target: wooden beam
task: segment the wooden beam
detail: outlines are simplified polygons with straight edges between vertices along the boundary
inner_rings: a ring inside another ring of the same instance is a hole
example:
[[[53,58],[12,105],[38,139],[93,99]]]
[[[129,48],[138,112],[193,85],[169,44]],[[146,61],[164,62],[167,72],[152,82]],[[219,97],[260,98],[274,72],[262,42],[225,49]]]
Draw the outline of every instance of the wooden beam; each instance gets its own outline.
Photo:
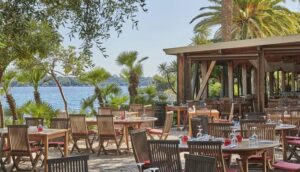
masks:
[[[193,60],[224,60],[236,60],[234,59],[243,60],[253,60],[257,59],[258,55],[259,54],[253,53],[255,54],[222,54],[224,55],[216,54],[211,54],[195,55],[187,55]]]
[[[259,66],[257,74],[258,82],[257,81],[258,87],[257,97],[258,101],[258,110],[259,112],[263,112],[264,111],[265,99],[265,64],[266,62],[264,56],[264,52],[262,52],[260,57],[259,58]]]
[[[250,63],[257,69],[258,68],[258,64],[257,60],[249,60]]]
[[[201,66],[202,81],[202,83],[200,84],[202,84],[204,80],[207,73],[207,68],[208,66],[207,61],[202,61]],[[203,92],[202,96],[204,99],[208,97],[207,85],[206,85]]]
[[[210,64],[209,68],[201,84],[201,86],[196,98],[196,100],[200,100],[201,95],[202,95],[207,84],[210,76],[213,70],[216,63],[216,61],[212,61]]]
[[[243,95],[247,95],[247,65],[246,64],[242,64],[242,93]]]
[[[295,73],[293,72],[291,72],[291,91],[295,91]]]
[[[286,72],[282,71],[281,72],[281,90],[283,93],[286,89],[285,90],[286,80]]]
[[[270,96],[273,96],[274,94],[274,88],[275,82],[274,84],[275,79],[274,76],[274,72],[269,72],[269,86]]]
[[[228,96],[229,98],[233,98],[234,96],[234,91],[233,76],[233,62],[231,61],[227,63],[228,67]]]

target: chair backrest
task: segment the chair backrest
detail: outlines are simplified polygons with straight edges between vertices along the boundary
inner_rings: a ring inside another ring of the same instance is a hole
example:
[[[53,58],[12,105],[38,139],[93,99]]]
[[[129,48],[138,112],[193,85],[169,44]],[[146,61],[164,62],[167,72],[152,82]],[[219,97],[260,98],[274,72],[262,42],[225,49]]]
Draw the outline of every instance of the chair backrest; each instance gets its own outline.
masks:
[[[147,144],[147,138],[146,131],[144,130],[132,130],[130,134],[131,139],[132,147],[136,162],[138,163],[142,163],[150,160],[149,156],[149,152]]]
[[[275,140],[275,129],[276,125],[274,124],[267,124],[251,123],[253,124],[248,124],[247,128],[247,132],[248,138],[254,131],[254,126],[255,128],[255,132],[259,140]]]
[[[88,164],[87,162],[89,158],[89,155],[79,155],[81,156],[64,157],[52,159],[49,159],[47,160],[48,164],[48,172],[88,172]]]
[[[98,134],[101,139],[101,137],[105,138],[104,137],[106,138],[108,137],[110,138],[115,137],[115,131],[114,122],[113,120],[114,116],[112,115],[97,115],[97,120]]]
[[[179,152],[179,140],[149,140],[148,143],[148,147],[151,165],[158,168],[160,172],[182,172],[182,170]]]
[[[86,116],[81,114],[70,114],[69,117],[72,133],[78,133],[82,134],[86,133],[86,134],[88,133],[86,121]]]
[[[185,159],[185,172],[199,172],[197,171],[206,172],[215,172],[216,170],[216,160],[214,157],[206,156],[194,155],[190,154],[186,154],[184,155]]]
[[[247,129],[249,124],[265,124],[266,122],[266,120],[264,119],[241,119],[240,121],[241,133],[242,137],[243,137],[247,138],[248,134],[247,133]]]
[[[26,117],[25,119],[26,125],[31,126],[33,126],[44,125],[44,118],[40,118],[30,117]]]
[[[228,138],[229,136],[230,131],[231,133],[231,127],[234,125],[231,123],[209,123],[208,126],[209,131],[209,135],[211,135],[215,137],[219,137]]]
[[[223,143],[222,141],[188,141],[188,145],[189,153],[195,155],[201,155],[213,157],[216,159],[216,164],[215,168],[217,172],[226,172],[225,167],[225,165],[223,157],[222,149],[221,147]]]
[[[13,155],[20,152],[23,153],[29,153],[30,151],[29,139],[28,134],[28,126],[26,125],[8,125],[8,134],[9,144],[11,155]]]
[[[110,107],[99,107],[98,110],[98,115],[112,115],[112,108]]]
[[[155,113],[154,109],[152,108],[143,108],[145,109],[141,109],[138,111],[138,115],[140,116],[144,114],[144,112],[146,116],[149,117],[154,117]]]
[[[201,125],[203,135],[204,134],[208,134],[208,129],[209,117],[204,115],[200,115],[202,116],[198,116],[191,118],[191,126],[192,136],[195,137],[196,137],[198,132],[200,131],[198,130],[200,125]]]
[[[172,126],[173,120],[173,116],[174,112],[172,111],[168,111],[167,113],[166,111],[165,121],[162,131],[164,133],[169,133]]]
[[[137,112],[141,109],[143,109],[143,105],[141,104],[130,104],[129,107],[129,111],[133,112]]]
[[[265,119],[266,117],[266,113],[264,112],[249,112],[244,115],[245,119]]]
[[[118,117],[125,116],[125,110],[112,110],[112,114],[114,117]]]
[[[50,128],[53,129],[69,129],[69,119],[65,118],[52,118],[50,121]],[[53,141],[64,141],[64,138],[62,137],[59,138],[51,139]]]

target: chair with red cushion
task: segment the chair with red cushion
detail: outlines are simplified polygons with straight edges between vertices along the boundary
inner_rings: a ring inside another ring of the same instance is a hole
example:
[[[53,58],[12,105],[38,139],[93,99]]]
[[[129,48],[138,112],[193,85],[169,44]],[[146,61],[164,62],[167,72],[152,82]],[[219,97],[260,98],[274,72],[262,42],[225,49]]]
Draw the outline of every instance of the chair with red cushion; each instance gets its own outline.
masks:
[[[50,122],[50,128],[53,129],[69,129],[69,119],[65,118],[52,118]],[[61,138],[52,139],[48,142],[49,148],[52,147],[57,148],[60,152],[63,157],[64,153],[62,148],[64,147],[64,139],[63,137]]]
[[[32,167],[32,171],[35,171],[38,161],[41,157],[42,154],[43,156],[43,150],[39,147],[33,147],[30,145],[28,133],[28,126],[26,125],[12,125],[8,126],[8,135],[10,151],[10,156],[12,157],[13,161],[13,166],[12,171],[15,167],[18,171],[22,171],[19,167],[19,163],[22,157],[29,157]],[[33,154],[35,154],[35,158],[33,158]]]
[[[147,133],[151,139],[154,139],[154,136],[156,136],[160,139],[166,140],[169,134],[171,127],[172,127],[173,117],[174,112],[172,111],[168,111],[170,112],[166,112],[165,118],[165,122],[163,128],[161,129],[147,128]]]
[[[195,155],[200,155],[214,157],[216,160],[216,172],[237,172],[237,170],[235,169],[230,168],[226,168],[223,154],[222,150],[222,146],[223,142],[221,141],[188,141],[188,145],[189,153]]]
[[[284,171],[293,172],[299,172],[300,170],[300,164],[293,163],[282,161],[280,161],[278,162],[274,164],[273,163],[273,168],[276,169]]]
[[[123,139],[123,133],[117,132],[115,129],[114,120],[114,116],[112,115],[97,115],[97,123],[98,131],[99,143],[99,147],[98,156],[99,156],[101,151],[103,150],[106,155],[108,153],[104,147],[104,142],[107,141],[113,140],[115,142],[117,149],[116,148],[117,154],[121,154],[120,147],[120,145]]]
[[[86,120],[86,116],[84,115],[78,114],[72,115],[74,114],[70,114],[69,118],[71,127],[72,136],[74,143],[71,152],[71,154],[74,150],[75,148],[79,153],[80,151],[80,150],[77,143],[79,139],[84,139],[86,144],[86,149],[92,151],[90,152],[94,153],[94,151],[92,147],[96,134],[96,132],[92,130],[88,130],[87,127]]]

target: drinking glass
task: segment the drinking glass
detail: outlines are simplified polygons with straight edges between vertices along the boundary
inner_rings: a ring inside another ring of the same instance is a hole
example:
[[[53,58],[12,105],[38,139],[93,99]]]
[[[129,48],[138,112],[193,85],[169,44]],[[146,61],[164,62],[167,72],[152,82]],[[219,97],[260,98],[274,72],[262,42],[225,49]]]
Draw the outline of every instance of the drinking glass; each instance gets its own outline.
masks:
[[[201,138],[203,136],[202,131],[203,130],[201,125],[198,125],[198,132],[196,136],[196,138]]]

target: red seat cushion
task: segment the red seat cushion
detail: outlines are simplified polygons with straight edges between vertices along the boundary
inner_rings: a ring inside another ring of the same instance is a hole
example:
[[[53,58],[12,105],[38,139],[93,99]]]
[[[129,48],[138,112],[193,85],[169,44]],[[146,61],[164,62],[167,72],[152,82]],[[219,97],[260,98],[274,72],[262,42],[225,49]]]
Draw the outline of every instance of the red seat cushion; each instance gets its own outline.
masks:
[[[48,142],[48,145],[51,147],[55,146],[53,147],[58,146],[63,146],[64,144],[64,142],[56,142],[52,141],[54,142]]]
[[[287,140],[287,144],[292,145],[296,145],[300,146],[300,140]]]
[[[147,129],[147,132],[151,134],[162,134],[162,130],[158,129],[154,129],[150,128],[152,129]]]
[[[91,135],[91,134],[95,134],[97,133],[93,130],[88,130],[88,134]]]
[[[9,147],[7,145],[3,146],[2,152],[3,151],[4,152],[9,151]]]
[[[78,136],[83,135],[89,134],[88,135],[96,134],[96,132],[92,130],[88,130],[88,133],[84,132],[78,133],[73,133],[73,135],[80,135]]]
[[[41,151],[41,147],[31,147],[30,151],[33,152],[37,152]]]
[[[286,139],[291,140],[300,140],[300,137],[294,136],[286,136]]]
[[[226,172],[238,172],[238,170],[236,169],[228,168],[227,167]]]
[[[284,161],[280,161],[276,163],[273,165],[274,168],[284,170],[295,171],[299,171],[300,169],[300,164],[286,162]]]
[[[227,159],[228,157],[229,159],[231,154],[228,154],[224,153],[223,156],[223,158]]]

